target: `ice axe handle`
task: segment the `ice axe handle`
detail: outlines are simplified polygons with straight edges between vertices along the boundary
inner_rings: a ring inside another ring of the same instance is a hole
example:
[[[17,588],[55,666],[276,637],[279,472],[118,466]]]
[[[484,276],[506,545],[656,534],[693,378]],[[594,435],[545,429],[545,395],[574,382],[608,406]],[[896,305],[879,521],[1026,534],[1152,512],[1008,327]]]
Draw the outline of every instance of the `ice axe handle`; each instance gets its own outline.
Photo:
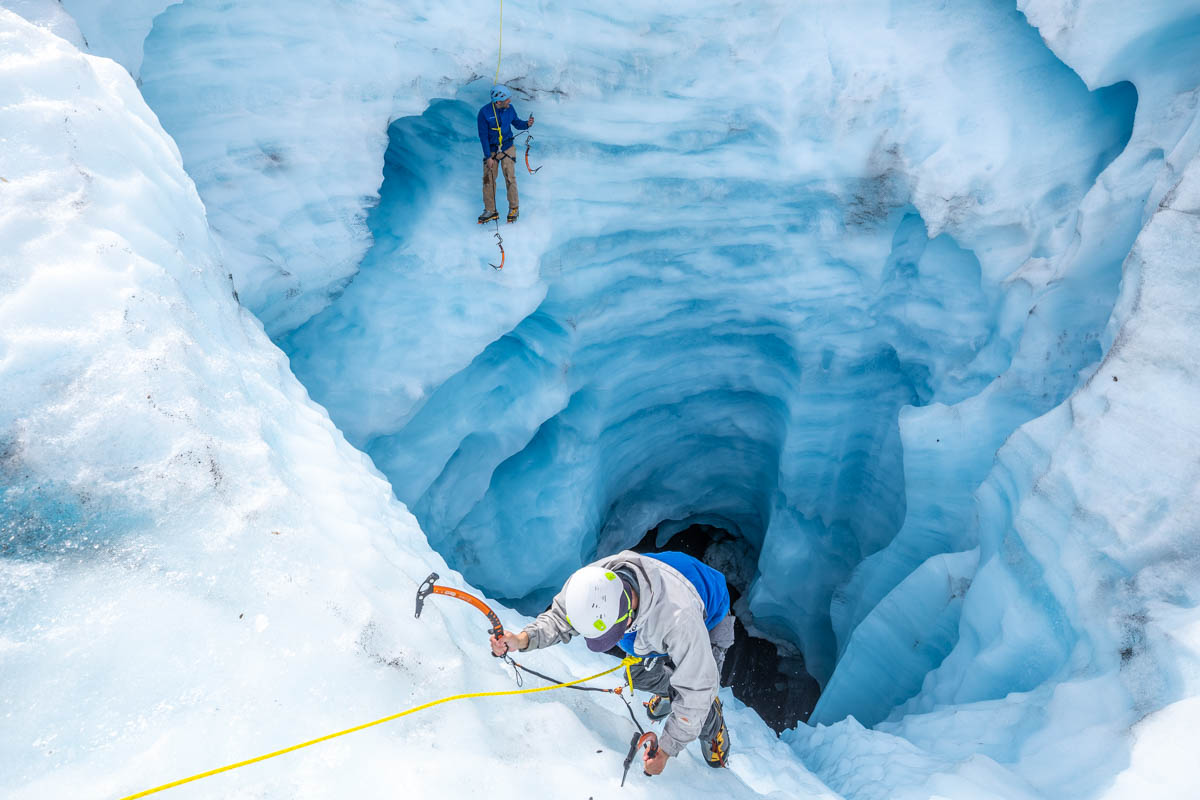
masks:
[[[487,613],[487,617],[492,624],[491,635],[494,639],[501,639],[504,634],[504,628],[497,616],[489,610]],[[503,656],[498,656],[493,652],[493,657],[505,657]]]
[[[644,744],[647,748],[647,756],[652,759],[658,755],[658,739],[656,734],[652,731],[643,734],[637,741],[637,749],[640,750]],[[647,772],[643,772],[648,776],[653,777]]]
[[[623,772],[620,786],[623,787],[629,770],[638,751],[640,741],[639,734],[635,732],[632,736],[628,752],[623,764]]]
[[[470,594],[446,587],[434,585],[440,576],[435,572],[430,574],[420,586],[416,594],[415,617],[419,618],[421,614],[425,600],[429,595],[434,593],[463,600],[485,614],[491,624],[490,634],[496,638],[502,637],[504,633],[504,628],[498,617],[487,605]]]

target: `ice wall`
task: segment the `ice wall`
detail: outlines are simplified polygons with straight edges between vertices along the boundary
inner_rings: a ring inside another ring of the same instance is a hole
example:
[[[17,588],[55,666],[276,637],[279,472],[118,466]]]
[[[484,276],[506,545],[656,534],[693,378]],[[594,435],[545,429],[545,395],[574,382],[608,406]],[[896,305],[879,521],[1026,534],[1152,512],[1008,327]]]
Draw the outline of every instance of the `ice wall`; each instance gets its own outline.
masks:
[[[7,138],[0,161],[0,675],[0,795],[13,798],[118,797],[459,692],[513,688],[511,674],[487,654],[483,618],[464,604],[429,603],[421,621],[412,618],[414,587],[433,569],[452,585],[464,584],[429,547],[413,519],[362,453],[352,448],[294,378],[256,319],[237,303],[194,186],[181,167],[180,157],[125,71],[0,9],[0,128]],[[631,725],[621,704],[580,695],[445,706],[440,713],[346,737],[313,749],[171,790],[164,797],[254,796],[280,798],[407,793],[417,796],[484,794],[526,781],[530,764],[541,764],[535,797],[615,791]],[[721,782],[730,797],[833,797],[754,716],[729,698],[746,756]],[[610,664],[580,647],[543,654],[538,665],[555,674],[583,676]],[[671,792],[692,796],[711,786],[711,770],[690,754],[673,765]],[[662,797],[662,788],[634,774],[622,795]],[[509,626],[522,624],[519,616],[498,607]]]
[[[5,8],[22,17],[29,22],[66,40],[82,50],[87,50],[87,44],[74,18],[65,11],[59,0],[5,0],[0,3],[0,8]]]
[[[1195,789],[1198,774],[1190,759],[1175,759],[1171,745],[1156,764],[1146,750],[1189,727],[1198,672],[1196,514],[1200,469],[1195,458],[1197,385],[1200,361],[1187,333],[1199,317],[1191,287],[1198,278],[1193,248],[1200,242],[1200,160],[1194,157],[1146,224],[1126,261],[1124,288],[1111,324],[1112,348],[1085,387],[1054,411],[1023,427],[1004,447],[980,493],[980,567],[964,602],[959,644],[925,682],[920,695],[895,712],[882,730],[899,733],[908,741],[962,757],[983,752],[1004,763],[1016,761],[1035,784],[1058,796],[1139,797],[1138,788],[1158,783],[1164,796],[1184,797]],[[972,716],[1007,719],[1006,729],[1035,731],[1028,737],[967,742],[960,736]],[[1131,727],[1136,743],[1131,769],[1110,785],[1114,757],[1126,762],[1121,739]]]
[[[1195,433],[1195,348],[1182,343],[1178,326],[1192,324],[1197,314],[1183,287],[1194,283],[1195,201],[1197,116],[1196,63],[1181,53],[1197,51],[1192,9],[1173,5],[1147,13],[1150,28],[1173,22],[1151,36],[1114,8],[1087,3],[1074,8],[1081,25],[1042,29],[1056,49],[1091,34],[1080,72],[1093,81],[1098,58],[1119,53],[1123,77],[1138,85],[1138,121],[1127,150],[1097,185],[1094,199],[1137,198],[1148,187],[1139,217],[1147,221],[1125,261],[1122,294],[1104,336],[1107,355],[1083,388],[1052,412],[1023,427],[1008,440],[968,510],[979,514],[979,568],[973,579],[930,561],[910,575],[855,630],[815,718],[833,719],[865,691],[876,695],[889,660],[941,646],[950,655],[922,681],[920,694],[895,710],[865,740],[890,732],[959,761],[983,752],[1010,765],[1050,796],[1190,796],[1197,784],[1196,770],[1169,740],[1190,725],[1196,661],[1194,496],[1196,492]],[[842,793],[892,796],[852,775],[841,738],[800,728],[793,738],[805,761]],[[937,417],[958,429],[957,417],[921,409],[903,417],[905,433],[945,432]],[[955,641],[945,641],[941,619],[956,604],[963,610]],[[859,763],[895,743],[882,738],[850,760]],[[895,545],[862,567],[860,575],[901,554]],[[1052,9],[1046,4],[1029,11],[1044,26]],[[906,446],[906,469],[923,457]],[[902,647],[902,632],[912,632],[912,650]],[[895,698],[883,698],[877,707],[887,709]]]
[[[684,21],[651,16],[652,30],[710,56],[682,67],[674,51],[645,51],[626,26],[642,25],[643,13],[614,16],[612,41],[638,43],[616,60],[645,67],[629,81],[582,81],[586,57],[566,64],[532,54],[557,44],[551,17],[543,18],[544,40],[521,29],[521,58],[531,62],[522,112],[539,109],[538,135],[556,170],[523,179],[525,218],[505,235],[510,267],[500,276],[483,266],[491,242],[471,229],[477,168],[470,121],[479,82],[392,124],[379,205],[368,220],[375,244],[354,280],[326,310],[283,340],[296,372],[354,442],[371,454],[441,552],[487,590],[534,610],[584,559],[631,544],[662,520],[718,522],[751,540],[765,566],[748,602],[759,627],[802,646],[814,675],[826,682],[849,632],[903,577],[948,545],[917,527],[920,544],[863,581],[860,610],[834,595],[862,560],[891,543],[915,501],[965,505],[1010,430],[1061,401],[1100,354],[1099,337],[1115,296],[1121,259],[1137,231],[1146,186],[1087,207],[1080,203],[1129,138],[1137,94],[1128,83],[1090,93],[1017,13],[989,4],[956,13],[918,3],[884,10],[868,2],[855,17],[764,8],[780,25],[713,30],[704,12]],[[938,470],[956,458],[975,467],[964,479],[919,481],[907,497],[900,408],[959,404],[995,384],[959,434],[929,442]],[[546,557],[515,568],[511,552],[535,541]],[[908,676],[905,697],[915,692],[928,665]],[[1078,230],[1103,227],[1081,252]],[[569,86],[571,103],[545,91]]]
[[[522,182],[524,220],[507,234],[509,268],[491,273],[488,233],[473,229],[476,147],[464,128],[490,75],[491,33],[474,6],[449,4],[425,15],[362,3],[358,16],[318,2],[280,17],[273,3],[185,2],[155,21],[140,76],[200,189],[219,244],[165,246],[177,231],[202,236],[201,210],[177,165],[127,154],[69,160],[84,98],[133,95],[109,64],[103,90],[64,78],[4,106],[11,120],[69,108],[66,130],[32,127],[0,172],[20,186],[20,218],[6,213],[24,296],[2,341],[34,346],[4,382],[23,389],[5,422],[5,512],[16,543],[4,603],[5,703],[21,729],[49,732],[12,749],[4,773],[23,796],[64,795],[125,763],[112,792],[139,782],[147,762],[174,773],[257,752],[267,717],[278,740],[437,689],[456,690],[492,666],[472,648],[474,622],[446,613],[450,637],[392,615],[434,557],[382,482],[308,401],[219,277],[227,272],[353,443],[367,448],[446,554],[500,595],[548,587],[593,550],[619,546],[638,526],[674,516],[724,523],[762,548],[754,611],[778,634],[803,643],[829,678],[817,726],[788,734],[784,753],[738,708],[740,754],[725,790],[802,796],[823,792],[793,756],[845,797],[1064,797],[1185,796],[1198,779],[1178,750],[1194,723],[1195,366],[1185,332],[1194,327],[1196,97],[1194,3],[1132,9],[1105,3],[1023,3],[1035,30],[1003,4],[859,3],[835,10],[764,3],[732,21],[723,3],[652,12],[627,4],[580,12],[509,2],[510,71],[538,119],[539,152],[555,171]],[[389,788],[413,774],[394,754],[424,747],[427,737],[399,730],[381,744],[347,746],[293,774],[270,767],[246,789],[277,797]],[[583,704],[530,706],[519,756],[548,765],[547,794],[612,775],[561,759],[560,741],[620,741],[622,721]],[[115,231],[158,272],[89,266],[90,289],[121,277],[166,310],[116,333],[126,305],[89,290],[86,303],[59,301],[54,243],[84,241],[74,263],[96,264],[91,241]],[[79,69],[57,44],[5,19],[24,48],[6,62],[13,88]],[[162,150],[155,123],[134,97],[130,114],[87,123],[85,143],[118,143],[126,125],[156,131],[128,153]],[[481,718],[463,711],[464,749],[488,771],[508,763]],[[127,160],[158,179],[89,204],[83,191]],[[26,241],[30,221],[73,219],[77,202],[98,219]],[[531,542],[543,560],[514,579],[506,554]],[[713,776],[686,768],[666,791],[712,791]],[[456,751],[419,774],[422,788],[463,763]],[[140,405],[144,387],[175,400],[168,413]],[[315,709],[277,713],[277,696],[312,698]],[[92,48],[107,16],[79,17]],[[13,169],[31,152],[46,154],[42,172]],[[312,96],[339,110],[326,118],[298,100]],[[80,533],[103,557],[76,558]],[[94,309],[75,321],[45,309]]]
[[[972,493],[992,464],[991,451],[1005,436],[997,421],[1012,417],[1011,399],[1026,390],[1012,380],[1023,373],[1022,384],[1044,369],[1042,354],[1028,363],[1018,356],[1010,373],[977,397],[956,406],[905,410],[902,420],[907,472],[923,474],[925,489],[910,479],[909,512],[902,531],[887,549],[867,559],[834,603],[835,628],[850,630],[923,559],[943,551],[971,547],[975,540],[962,538],[962,532],[974,531],[973,518],[978,512]],[[1127,251],[1125,239],[1131,227],[1143,223],[1197,151],[1196,100],[1200,77],[1194,62],[1179,55],[1198,43],[1186,25],[1178,25],[1174,37],[1144,37],[1137,26],[1122,27],[1119,14],[1080,10],[1080,18],[1111,32],[1106,37],[1094,32],[1094,52],[1120,51],[1133,66],[1120,77],[1135,82],[1139,97],[1138,120],[1126,150],[1102,177],[1081,205],[1085,215],[1070,249],[1069,261],[1083,266],[1083,274]],[[847,692],[828,692],[813,719],[830,722],[851,710],[864,684],[876,685],[895,671],[882,662],[867,671],[843,670],[841,680]],[[895,609],[932,602],[938,606],[953,607],[961,594],[961,583],[937,576],[923,586],[911,584],[885,604]],[[977,435],[990,429],[999,435],[990,445],[948,454],[939,446],[949,435],[969,427]],[[872,627],[878,631],[911,624],[880,607]],[[881,652],[865,627],[854,634],[863,653]],[[859,718],[880,719],[893,704],[882,698],[873,713],[857,705]],[[1053,44],[1072,35],[1069,28],[1051,28],[1046,39]],[[913,671],[907,688],[893,687],[897,698],[919,686],[920,672]],[[1172,14],[1185,21],[1193,14],[1184,6],[1172,6]],[[1124,35],[1148,48],[1135,58]],[[944,641],[929,663],[936,664],[953,643]],[[1110,320],[1105,343],[1112,340],[1114,322]],[[1057,272],[1045,277],[1060,283],[1064,276]],[[1041,15],[1049,13],[1049,6],[1040,6]],[[1083,74],[1091,79],[1085,59]],[[921,639],[921,650],[931,645]]]

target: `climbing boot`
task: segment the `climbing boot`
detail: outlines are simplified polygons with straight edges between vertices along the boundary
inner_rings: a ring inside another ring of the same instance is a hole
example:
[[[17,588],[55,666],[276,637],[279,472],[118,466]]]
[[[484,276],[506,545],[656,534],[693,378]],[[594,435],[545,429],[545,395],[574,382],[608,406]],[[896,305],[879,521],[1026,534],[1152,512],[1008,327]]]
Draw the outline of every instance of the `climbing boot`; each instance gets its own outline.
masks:
[[[671,707],[671,702],[668,696],[654,695],[650,700],[644,703],[647,715],[651,721],[656,722],[663,719],[669,715]]]
[[[723,713],[719,699],[714,699],[720,724],[715,734],[710,738],[701,738],[702,752],[706,762],[710,767],[717,768],[725,767],[729,751],[729,737],[727,727],[723,717]]]
[[[492,221],[498,219],[498,212],[495,211],[489,212],[485,210],[478,218],[478,224],[484,224]]]
[[[507,222],[510,223],[517,221],[519,214],[519,209],[513,208],[509,210],[507,217]]]

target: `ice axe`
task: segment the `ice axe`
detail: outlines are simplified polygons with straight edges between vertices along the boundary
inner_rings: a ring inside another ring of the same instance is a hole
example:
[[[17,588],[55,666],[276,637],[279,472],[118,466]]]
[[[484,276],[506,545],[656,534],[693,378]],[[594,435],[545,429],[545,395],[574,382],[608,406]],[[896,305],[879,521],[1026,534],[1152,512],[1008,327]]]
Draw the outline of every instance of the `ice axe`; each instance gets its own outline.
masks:
[[[623,786],[629,770],[636,755],[645,745],[647,749],[647,754],[651,759],[658,755],[658,739],[656,734],[652,731],[643,733],[635,733],[631,739],[629,751],[623,764],[624,769],[621,784]]]
[[[527,139],[525,153],[525,163],[530,174],[534,174],[540,170],[542,166],[535,168],[531,167],[529,159],[530,155],[530,149],[533,138],[531,134],[527,134]]]
[[[498,639],[504,636],[504,628],[498,617],[489,606],[477,598],[467,593],[447,587],[437,585],[436,581],[440,578],[435,571],[429,575],[417,590],[415,612],[415,618],[419,619],[426,599],[431,594],[438,594],[459,599],[471,605],[485,615],[491,624],[491,636]]]

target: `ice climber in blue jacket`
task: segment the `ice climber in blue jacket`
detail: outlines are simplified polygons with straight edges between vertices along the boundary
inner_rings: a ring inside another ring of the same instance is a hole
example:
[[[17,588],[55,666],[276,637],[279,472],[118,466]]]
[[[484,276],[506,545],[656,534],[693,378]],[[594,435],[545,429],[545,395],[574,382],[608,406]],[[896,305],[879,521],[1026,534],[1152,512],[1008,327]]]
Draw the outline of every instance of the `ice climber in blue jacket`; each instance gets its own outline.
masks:
[[[491,101],[480,109],[477,116],[478,132],[483,151],[483,188],[484,210],[477,220],[481,224],[497,219],[495,197],[497,166],[502,167],[507,189],[508,212],[507,219],[509,223],[516,221],[519,215],[518,193],[515,175],[515,148],[510,125],[520,130],[526,130],[534,124],[534,118],[531,114],[527,121],[520,119],[511,105],[511,92],[505,85],[497,85],[492,88]]]
[[[576,570],[548,609],[518,633],[507,631],[492,640],[493,653],[543,648],[583,636],[590,651],[604,652],[615,646],[644,660],[631,668],[634,687],[654,693],[646,712],[653,721],[665,720],[656,757],[643,753],[644,770],[651,775],[662,773],[669,758],[677,756],[691,740],[699,739],[704,760],[712,767],[725,767],[730,745],[718,692],[726,652],[734,641],[734,620],[724,574],[679,551],[646,554],[624,551]]]

